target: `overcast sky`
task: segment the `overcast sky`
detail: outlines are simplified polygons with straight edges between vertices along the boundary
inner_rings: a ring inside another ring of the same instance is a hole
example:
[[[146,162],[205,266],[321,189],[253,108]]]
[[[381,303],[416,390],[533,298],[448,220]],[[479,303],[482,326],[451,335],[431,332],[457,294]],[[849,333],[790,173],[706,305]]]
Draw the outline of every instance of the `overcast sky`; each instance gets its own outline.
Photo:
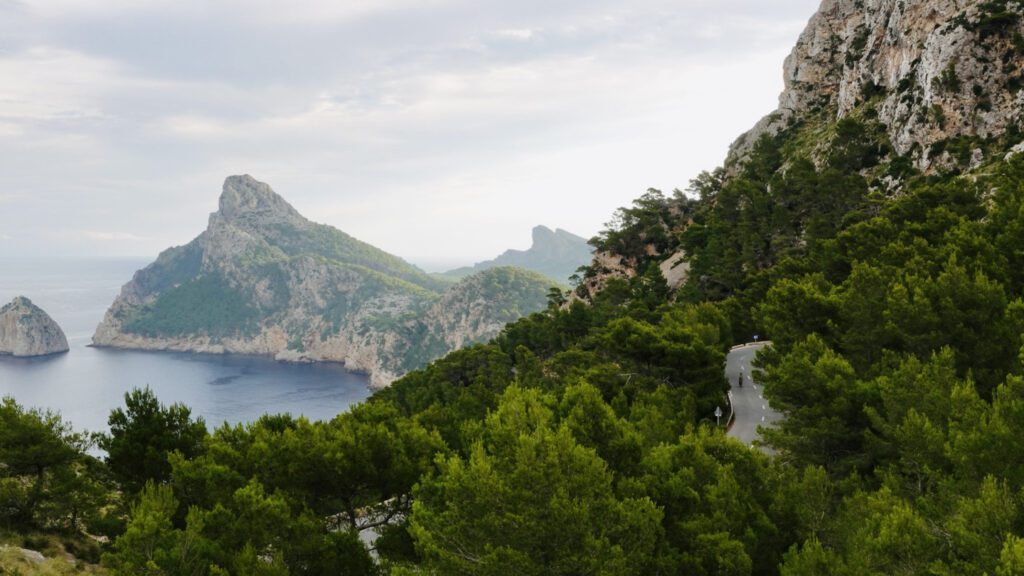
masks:
[[[0,256],[155,256],[162,248],[187,242],[204,229],[226,175],[248,173],[268,183],[310,219],[328,224],[430,269],[486,259],[508,248],[527,248],[534,224],[560,227],[589,238],[615,211],[652,186],[669,191],[722,162],[729,143],[775,106],[782,84],[782,63],[819,0],[0,0]]]

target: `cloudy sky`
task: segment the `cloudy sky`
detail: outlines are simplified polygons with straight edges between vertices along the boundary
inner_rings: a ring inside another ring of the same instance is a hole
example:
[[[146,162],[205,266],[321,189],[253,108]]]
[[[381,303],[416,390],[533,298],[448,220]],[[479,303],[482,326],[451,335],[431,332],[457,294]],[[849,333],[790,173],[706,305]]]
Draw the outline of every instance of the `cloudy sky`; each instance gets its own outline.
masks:
[[[719,166],[730,142],[776,105],[783,61],[819,0],[63,0],[0,0],[0,257],[155,256],[162,248],[187,242],[204,228],[226,175],[248,173],[268,183],[306,215],[429,268],[482,260],[511,247],[526,248],[533,225],[558,226],[589,238],[615,211],[649,188],[683,188],[699,171]]]

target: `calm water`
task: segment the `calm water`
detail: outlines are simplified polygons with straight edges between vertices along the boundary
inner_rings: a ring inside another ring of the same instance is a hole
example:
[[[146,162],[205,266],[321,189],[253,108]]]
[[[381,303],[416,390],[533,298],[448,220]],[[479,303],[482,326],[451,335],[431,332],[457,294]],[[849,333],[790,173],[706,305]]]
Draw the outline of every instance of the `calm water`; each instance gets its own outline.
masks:
[[[88,348],[91,336],[110,303],[135,270],[147,264],[143,261],[110,260],[102,261],[44,262],[0,261],[0,307],[18,295],[24,295],[46,311],[64,328],[71,350],[67,354],[37,359],[22,359],[0,356],[0,396],[11,395],[22,405],[58,410],[79,429],[105,430],[108,411],[123,404],[123,393],[134,387],[150,386],[163,403],[181,402],[191,407],[193,414],[204,417],[209,425],[251,421],[266,413],[288,412],[317,420],[329,419],[370,395],[367,377],[346,372],[341,365],[329,364],[308,365],[281,364],[267,358],[126,351]]]

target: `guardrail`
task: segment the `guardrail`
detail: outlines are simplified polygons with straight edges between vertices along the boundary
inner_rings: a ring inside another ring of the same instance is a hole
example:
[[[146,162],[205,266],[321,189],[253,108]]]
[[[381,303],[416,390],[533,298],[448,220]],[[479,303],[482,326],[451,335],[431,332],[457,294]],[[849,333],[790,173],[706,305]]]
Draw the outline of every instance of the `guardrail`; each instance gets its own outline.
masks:
[[[743,344],[738,344],[731,347],[730,350],[735,350],[747,347],[756,346],[769,346],[773,344],[769,339],[764,341],[751,342]]]

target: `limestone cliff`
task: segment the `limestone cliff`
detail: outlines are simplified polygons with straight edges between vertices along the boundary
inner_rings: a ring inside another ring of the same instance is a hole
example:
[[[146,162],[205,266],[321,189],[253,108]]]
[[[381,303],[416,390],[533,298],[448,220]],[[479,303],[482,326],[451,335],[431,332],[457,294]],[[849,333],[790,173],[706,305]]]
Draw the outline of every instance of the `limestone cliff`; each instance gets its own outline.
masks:
[[[824,0],[818,13],[814,15],[784,65],[785,90],[780,97],[779,108],[733,145],[727,165],[742,161],[760,135],[776,133],[821,111],[836,120],[871,102],[871,115],[882,125],[896,155],[904,156],[923,173],[956,167],[971,168],[983,162],[991,147],[985,144],[1005,135],[1019,141],[1024,99],[1024,2],[1013,0]]]
[[[533,312],[543,309],[547,304],[547,292],[535,289],[541,286],[553,286],[553,281],[537,273],[513,267],[496,267],[468,276],[443,295],[428,311],[425,318],[432,335],[444,343],[445,348],[456,349],[474,343],[485,341],[497,334],[505,325]]]
[[[267,185],[246,175],[226,179],[217,211],[210,216],[208,228],[188,245],[168,249],[124,286],[93,337],[93,345],[141,349],[271,355],[283,361],[343,361],[348,368],[369,373],[374,387],[385,386],[398,376],[464,344],[493,337],[507,321],[542,308],[549,282],[534,276],[486,294],[487,305],[481,308],[477,286],[485,277],[452,285],[430,276],[406,262],[335,229],[308,221]]]
[[[48,314],[24,297],[17,297],[10,303],[0,309],[0,354],[4,354],[22,357],[42,356],[69,351],[68,342],[62,330]]]

